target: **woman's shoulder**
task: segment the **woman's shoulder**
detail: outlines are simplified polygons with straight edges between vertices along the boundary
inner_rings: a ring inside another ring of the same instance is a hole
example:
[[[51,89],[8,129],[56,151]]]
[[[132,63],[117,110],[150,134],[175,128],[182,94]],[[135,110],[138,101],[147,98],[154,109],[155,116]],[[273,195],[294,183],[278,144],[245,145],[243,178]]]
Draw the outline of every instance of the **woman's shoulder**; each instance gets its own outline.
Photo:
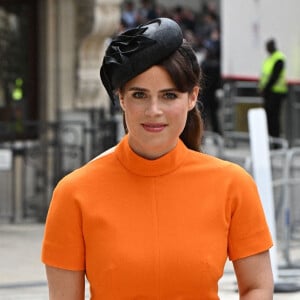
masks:
[[[90,182],[94,181],[96,177],[101,177],[101,174],[105,172],[113,167],[114,153],[116,147],[112,147],[89,161],[83,165],[71,171],[67,174],[61,178],[58,185],[68,185],[75,186],[78,184],[83,185]]]
[[[251,173],[242,166],[234,162],[229,161],[222,159],[203,153],[193,154],[195,156],[194,161],[190,161],[190,167],[192,171],[194,177],[201,178],[201,182],[204,182],[203,177],[207,185],[212,184],[217,187],[221,190],[226,190],[232,194],[239,195],[246,193],[249,193],[249,195],[257,195],[257,189],[255,181]]]
[[[206,153],[200,152],[191,151],[189,158],[189,163],[195,166],[197,166],[202,170],[206,172],[215,173],[220,176],[223,174],[224,176],[241,177],[252,177],[252,175],[242,166],[234,162],[214,156]]]

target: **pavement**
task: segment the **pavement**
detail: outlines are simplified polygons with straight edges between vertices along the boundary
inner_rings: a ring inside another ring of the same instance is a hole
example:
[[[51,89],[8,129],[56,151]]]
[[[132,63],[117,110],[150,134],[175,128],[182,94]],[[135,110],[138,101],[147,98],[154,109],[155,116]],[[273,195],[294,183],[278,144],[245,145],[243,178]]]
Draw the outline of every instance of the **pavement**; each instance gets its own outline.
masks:
[[[40,253],[44,227],[43,224],[35,223],[23,223],[21,224],[0,224],[0,300],[44,300],[48,299],[48,293],[46,277],[43,264],[40,261]],[[300,300],[300,268],[289,268],[283,268],[279,267],[279,276],[281,283],[287,283],[294,287],[298,288],[298,292],[278,293],[274,293],[274,300]],[[219,284],[219,296],[221,300],[235,300],[239,299],[236,290],[237,287],[231,263],[226,264],[224,275]],[[298,246],[292,254],[293,259],[300,259],[300,247]],[[283,265],[283,259],[279,254],[279,261],[278,265]],[[88,285],[85,299],[89,299]]]

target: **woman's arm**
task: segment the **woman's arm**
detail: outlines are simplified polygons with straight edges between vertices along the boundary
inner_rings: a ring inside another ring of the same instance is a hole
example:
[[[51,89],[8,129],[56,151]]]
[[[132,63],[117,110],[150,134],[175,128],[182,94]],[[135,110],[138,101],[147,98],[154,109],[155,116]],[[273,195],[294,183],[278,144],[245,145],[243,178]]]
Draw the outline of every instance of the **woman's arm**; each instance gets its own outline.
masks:
[[[241,300],[258,300],[256,299],[265,300],[269,300],[273,299],[273,292],[274,288],[273,277],[269,254],[269,250],[261,253],[245,258],[234,261],[233,263],[238,283],[239,293]]]
[[[73,271],[47,266],[46,267],[46,271],[48,283],[49,291],[49,300],[83,300],[85,296],[85,275],[84,271]]]

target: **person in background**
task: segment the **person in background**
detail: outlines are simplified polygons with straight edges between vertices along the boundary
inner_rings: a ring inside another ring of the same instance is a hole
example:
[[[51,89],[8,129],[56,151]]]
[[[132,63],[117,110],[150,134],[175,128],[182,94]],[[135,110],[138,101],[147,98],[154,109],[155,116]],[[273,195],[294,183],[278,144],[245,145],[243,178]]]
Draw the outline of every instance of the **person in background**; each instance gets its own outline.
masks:
[[[121,14],[121,18],[120,22],[125,29],[129,29],[134,27],[138,25],[139,21],[139,17],[138,12],[135,6],[135,3],[131,0],[125,0],[123,4]]]
[[[286,78],[286,60],[285,56],[282,52],[277,49],[276,43],[274,39],[269,39],[266,43],[266,50],[269,56],[265,59],[262,65],[261,75],[259,83],[259,93],[263,98],[264,102],[264,106],[266,113],[269,136],[277,138],[280,137],[280,120],[282,105],[284,99],[287,95],[288,89]]]
[[[119,102],[123,111],[126,134],[117,145],[63,178],[54,190],[46,222],[42,250],[42,260],[46,267],[50,299],[84,300],[85,276],[89,280],[91,300],[132,299],[200,299],[213,300],[218,299],[218,284],[228,257],[233,263],[238,283],[240,300],[272,300],[273,282],[269,253],[272,242],[256,186],[251,176],[240,166],[200,152],[200,144],[203,133],[202,119],[196,104],[201,93],[199,64],[192,48],[183,38],[182,31],[176,22],[167,18],[158,18],[121,34],[113,39],[107,48],[100,71],[102,82],[113,103]]]
[[[145,23],[149,21],[158,17],[157,5],[156,5],[154,1],[148,0],[140,0],[140,6],[138,10],[139,14],[139,24]]]
[[[210,38],[204,41],[205,53],[205,57],[201,64],[201,68],[203,72],[203,90],[200,96],[201,101],[203,105],[203,112],[204,116],[205,128],[211,128],[212,131],[222,136],[222,131],[220,123],[218,114],[219,108],[219,100],[217,96],[217,92],[222,86],[221,70],[220,51],[220,44],[219,31],[215,28],[211,33]]]

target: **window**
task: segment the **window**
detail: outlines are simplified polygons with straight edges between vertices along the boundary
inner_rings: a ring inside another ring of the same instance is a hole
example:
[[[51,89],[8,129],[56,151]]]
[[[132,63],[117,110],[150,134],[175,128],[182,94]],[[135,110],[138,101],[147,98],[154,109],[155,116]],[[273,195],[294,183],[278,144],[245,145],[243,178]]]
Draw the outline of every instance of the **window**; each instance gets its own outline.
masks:
[[[39,118],[39,113],[37,94],[37,89],[38,85],[37,78],[38,63],[37,42],[37,0],[0,0],[0,140],[13,139],[17,138],[19,139],[31,137],[35,135],[32,130],[32,126],[28,126],[29,123],[36,122]]]

